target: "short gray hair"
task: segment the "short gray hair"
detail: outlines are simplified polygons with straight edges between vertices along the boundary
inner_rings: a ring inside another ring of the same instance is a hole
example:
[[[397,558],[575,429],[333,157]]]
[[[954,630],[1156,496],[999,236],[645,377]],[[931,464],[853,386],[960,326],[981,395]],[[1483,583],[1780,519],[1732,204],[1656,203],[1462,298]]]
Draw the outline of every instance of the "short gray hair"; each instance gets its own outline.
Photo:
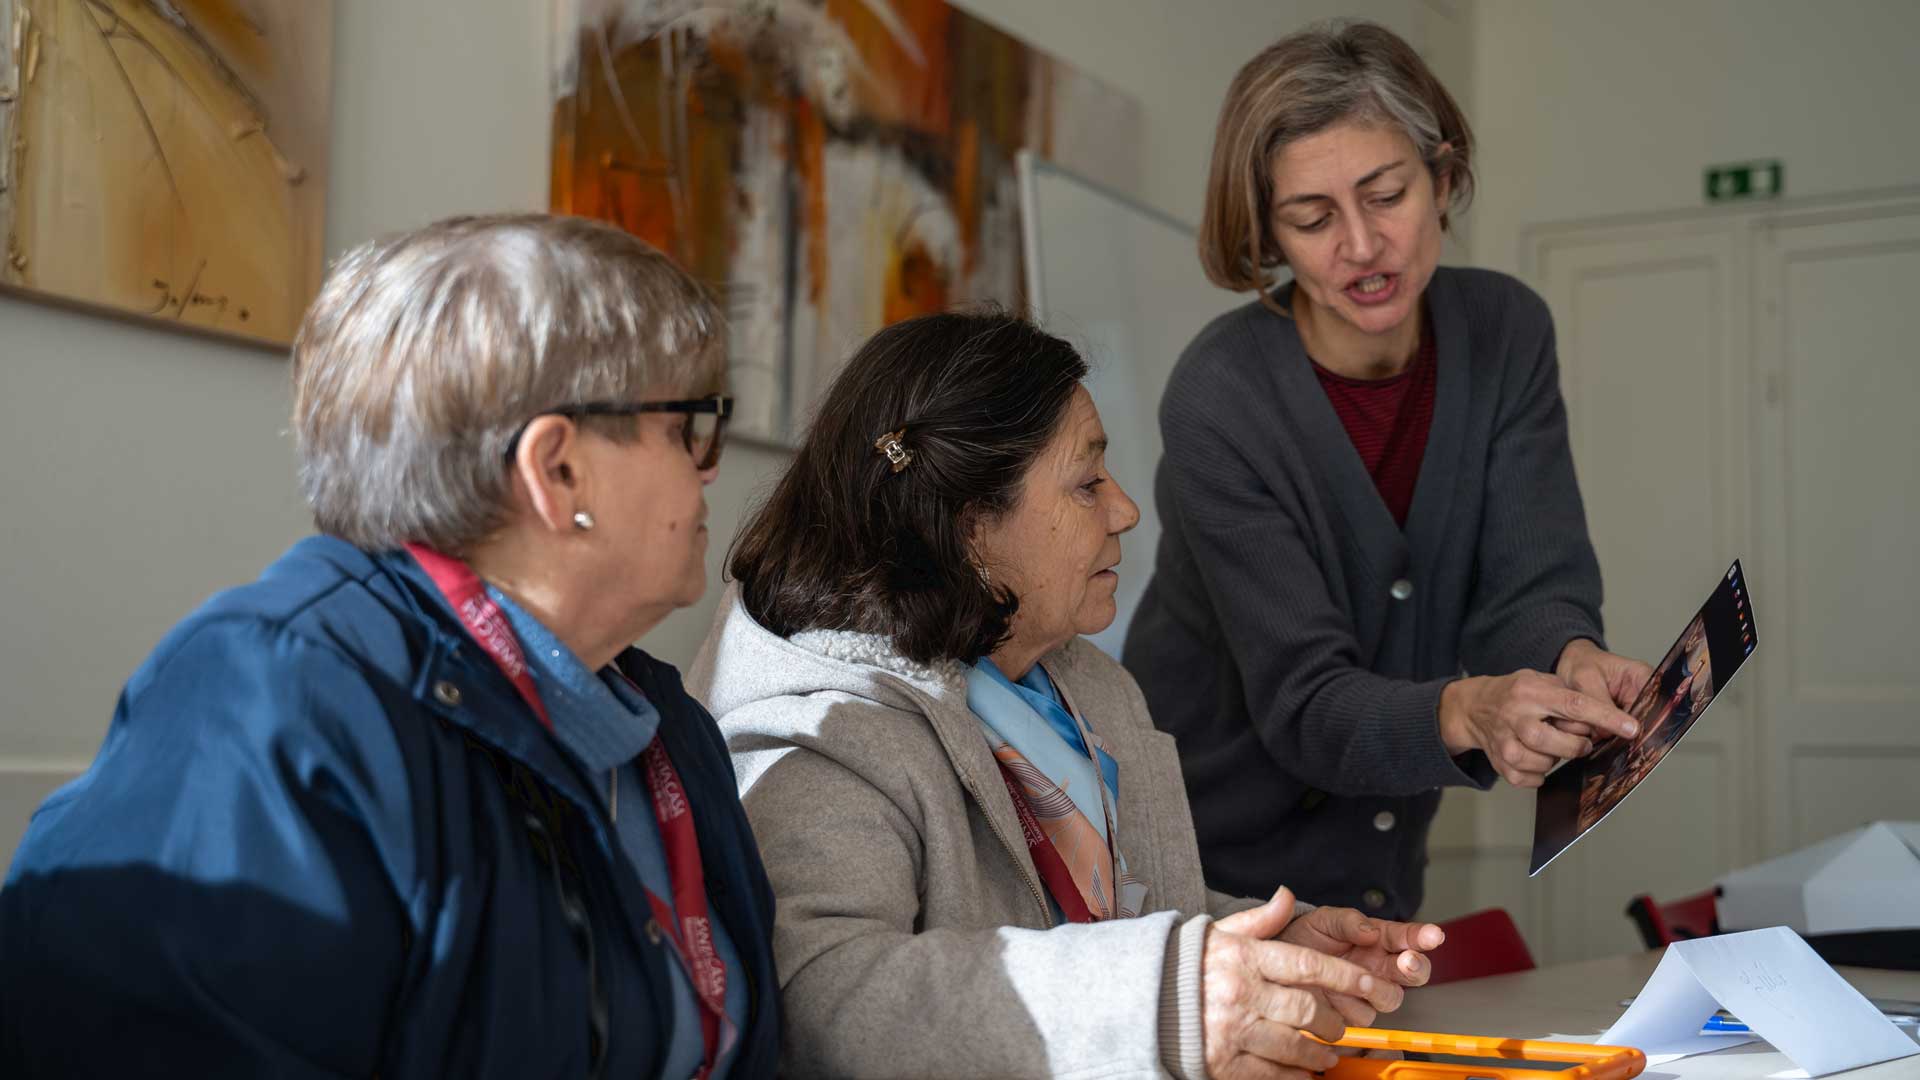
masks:
[[[1232,291],[1267,290],[1283,257],[1272,227],[1273,162],[1286,144],[1344,121],[1384,123],[1404,132],[1435,178],[1449,180],[1449,204],[1442,208],[1442,228],[1450,224],[1450,213],[1469,204],[1474,189],[1472,132],[1459,106],[1415,50],[1390,30],[1370,22],[1339,20],[1314,25],[1274,43],[1245,65],[1231,82],[1218,122],[1200,234],[1200,257],[1208,279]]]
[[[374,551],[419,541],[456,554],[503,525],[510,480],[505,454],[515,431],[541,412],[572,402],[637,399],[645,394],[699,395],[724,389],[725,323],[710,294],[662,253],[615,227],[581,218],[527,214],[459,217],[366,243],[337,260],[306,315],[293,345],[294,429],[302,488],[320,531]],[[597,429],[614,438],[634,438],[633,422],[600,419]]]

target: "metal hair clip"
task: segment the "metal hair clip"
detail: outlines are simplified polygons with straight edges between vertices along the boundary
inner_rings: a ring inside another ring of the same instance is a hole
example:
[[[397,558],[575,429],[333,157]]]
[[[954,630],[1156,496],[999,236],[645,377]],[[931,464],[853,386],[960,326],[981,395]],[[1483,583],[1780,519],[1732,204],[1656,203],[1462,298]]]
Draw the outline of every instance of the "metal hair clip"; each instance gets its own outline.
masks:
[[[884,455],[891,464],[891,472],[898,474],[913,462],[914,454],[903,446],[902,439],[905,433],[905,427],[897,431],[884,434],[873,443],[876,451]]]

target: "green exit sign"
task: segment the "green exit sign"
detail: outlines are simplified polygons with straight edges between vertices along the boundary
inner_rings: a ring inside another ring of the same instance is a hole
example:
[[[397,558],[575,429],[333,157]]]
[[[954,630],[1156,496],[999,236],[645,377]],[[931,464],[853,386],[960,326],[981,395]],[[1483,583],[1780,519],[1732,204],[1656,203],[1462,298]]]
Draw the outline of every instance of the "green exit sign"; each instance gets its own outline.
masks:
[[[1784,166],[1780,160],[1764,160],[1708,167],[1705,172],[1705,196],[1709,203],[1733,200],[1778,197],[1784,190]]]

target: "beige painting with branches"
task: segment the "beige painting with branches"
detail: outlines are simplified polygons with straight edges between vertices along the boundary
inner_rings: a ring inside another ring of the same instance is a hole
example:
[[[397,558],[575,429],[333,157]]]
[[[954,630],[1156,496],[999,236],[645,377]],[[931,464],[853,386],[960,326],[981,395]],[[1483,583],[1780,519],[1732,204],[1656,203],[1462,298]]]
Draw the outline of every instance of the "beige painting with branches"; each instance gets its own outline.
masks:
[[[289,342],[322,274],[333,12],[332,0],[0,0],[0,225],[6,233],[0,285],[73,302],[276,343]]]

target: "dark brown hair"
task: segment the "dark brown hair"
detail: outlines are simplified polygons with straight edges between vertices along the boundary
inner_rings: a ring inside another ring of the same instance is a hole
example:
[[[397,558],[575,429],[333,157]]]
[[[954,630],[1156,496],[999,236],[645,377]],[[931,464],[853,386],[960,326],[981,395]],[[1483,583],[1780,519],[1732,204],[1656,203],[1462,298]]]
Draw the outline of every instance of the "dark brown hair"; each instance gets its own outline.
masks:
[[[1273,163],[1284,145],[1347,120],[1391,125],[1405,133],[1425,162],[1436,184],[1444,177],[1449,183],[1449,202],[1440,216],[1443,229],[1449,227],[1451,211],[1465,208],[1473,194],[1473,135],[1459,106],[1415,50],[1396,34],[1374,23],[1339,21],[1314,26],[1280,40],[1247,63],[1233,79],[1219,116],[1199,238],[1200,261],[1210,282],[1235,292],[1259,289],[1264,297],[1284,259],[1272,228]]]
[[[730,551],[730,575],[739,581],[744,607],[760,625],[784,637],[809,629],[849,630],[882,635],[904,656],[922,664],[940,660],[977,661],[1005,640],[1018,599],[982,579],[969,542],[976,528],[1013,509],[1026,474],[1059,427],[1087,366],[1071,345],[1010,314],[988,311],[922,316],[883,329],[858,350],[828,390],[793,461],[766,502],[754,512]],[[904,431],[899,442],[912,461],[898,472],[874,443],[885,434]]]

